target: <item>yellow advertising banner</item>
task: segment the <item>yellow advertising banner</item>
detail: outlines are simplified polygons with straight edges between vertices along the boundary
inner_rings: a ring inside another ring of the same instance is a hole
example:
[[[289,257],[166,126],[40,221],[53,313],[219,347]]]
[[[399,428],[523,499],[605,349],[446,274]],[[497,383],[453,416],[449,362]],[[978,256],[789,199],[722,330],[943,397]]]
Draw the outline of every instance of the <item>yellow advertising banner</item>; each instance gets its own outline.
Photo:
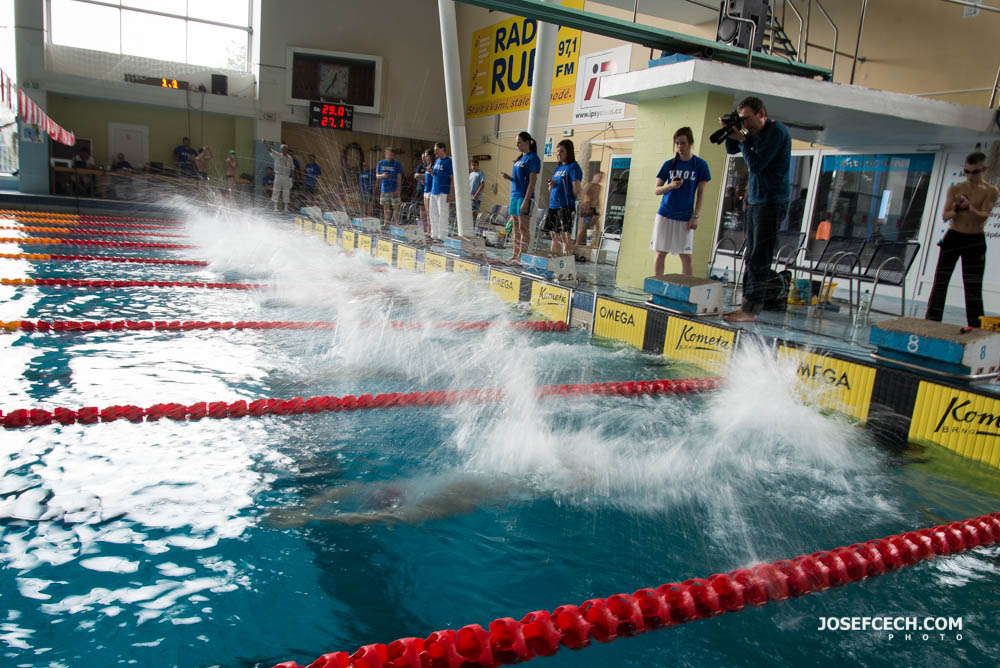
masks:
[[[519,301],[521,278],[520,276],[511,274],[493,269],[491,269],[489,280],[491,289],[505,302],[514,303]]]
[[[353,250],[355,247],[356,235],[354,231],[348,230],[343,230],[341,238],[341,245],[343,249],[349,250]]]
[[[625,342],[641,350],[643,346],[647,313],[644,309],[597,297],[595,305],[593,335]]]
[[[669,317],[664,342],[663,356],[672,359],[694,363],[712,374],[722,374],[730,360],[735,344],[736,333],[729,330],[699,323],[677,317]]]
[[[780,345],[778,354],[779,358],[795,361],[798,376],[807,385],[808,389],[805,399],[811,403],[838,411],[859,420],[863,423],[867,421],[869,406],[876,372],[875,368]]]
[[[338,237],[338,227],[331,225],[326,226],[326,230],[325,237],[327,244],[332,245],[336,245]]]
[[[909,431],[909,440],[916,442],[928,442],[937,444],[968,458],[996,468],[1000,468],[1000,400],[928,382],[920,381]]]
[[[453,261],[453,271],[456,273],[464,273],[478,276],[480,272],[480,268],[478,264],[457,259]]]
[[[304,219],[298,216],[295,216],[293,220],[294,220],[294,226],[300,230],[304,230]]]
[[[530,104],[537,25],[536,20],[514,17],[473,32],[471,45],[469,93],[466,116],[476,117],[528,109]],[[581,31],[562,27],[558,32],[551,100],[551,105],[572,103],[575,95]],[[584,0],[561,0],[562,6],[579,10],[584,9]]]
[[[358,245],[358,249],[364,251],[368,255],[372,255],[372,243],[373,239],[370,235],[358,234],[357,237]]]
[[[416,249],[399,244],[397,252],[397,267],[412,271],[416,271]]]
[[[326,229],[326,225],[315,221],[313,228],[313,232],[316,237],[323,238],[325,237]]]
[[[313,228],[313,221],[310,219],[303,219],[302,229],[304,233],[308,234],[312,232]]]
[[[424,265],[425,263],[425,273],[432,274],[446,271],[447,264],[447,260],[446,256],[427,252],[425,255]]]
[[[567,322],[571,303],[571,289],[550,285],[536,280],[532,285],[530,303],[533,308],[550,320],[555,321]]]
[[[393,248],[394,244],[392,242],[381,239],[377,240],[377,250],[376,252],[378,257],[384,260],[391,266],[393,261]]]

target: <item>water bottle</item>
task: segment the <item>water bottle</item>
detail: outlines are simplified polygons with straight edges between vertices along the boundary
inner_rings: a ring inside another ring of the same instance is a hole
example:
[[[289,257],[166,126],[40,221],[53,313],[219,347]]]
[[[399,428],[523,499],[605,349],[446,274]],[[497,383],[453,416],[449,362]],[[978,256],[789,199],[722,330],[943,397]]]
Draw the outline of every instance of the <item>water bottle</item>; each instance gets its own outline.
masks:
[[[858,309],[855,315],[854,325],[855,329],[859,329],[868,325],[868,318],[870,309],[871,299],[870,291],[865,290],[859,300]]]

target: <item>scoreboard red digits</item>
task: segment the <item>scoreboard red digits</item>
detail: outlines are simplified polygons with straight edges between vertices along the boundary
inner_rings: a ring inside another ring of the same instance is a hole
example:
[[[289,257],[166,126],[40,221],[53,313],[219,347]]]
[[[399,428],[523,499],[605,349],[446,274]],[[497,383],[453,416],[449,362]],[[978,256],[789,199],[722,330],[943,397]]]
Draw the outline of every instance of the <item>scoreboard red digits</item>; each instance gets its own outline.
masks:
[[[309,125],[313,127],[320,127],[334,129],[353,130],[353,116],[354,110],[352,106],[340,104],[334,104],[319,102],[310,102]]]

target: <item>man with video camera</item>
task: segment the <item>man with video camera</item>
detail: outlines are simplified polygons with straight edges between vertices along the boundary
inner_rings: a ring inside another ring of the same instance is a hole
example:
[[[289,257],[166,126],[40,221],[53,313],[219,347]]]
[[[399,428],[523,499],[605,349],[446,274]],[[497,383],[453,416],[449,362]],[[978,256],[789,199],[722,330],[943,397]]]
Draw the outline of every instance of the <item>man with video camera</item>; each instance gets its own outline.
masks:
[[[760,98],[752,96],[743,99],[737,106],[736,112],[719,119],[723,127],[712,136],[712,141],[719,143],[724,136],[728,154],[742,153],[749,171],[749,181],[747,189],[746,244],[744,257],[746,269],[744,281],[742,309],[725,313],[724,319],[730,322],[754,322],[765,304],[775,299],[780,291],[780,280],[771,269],[779,225],[785,215],[790,196],[789,173],[791,154],[791,139],[787,128],[779,121],[768,118],[765,105]]]

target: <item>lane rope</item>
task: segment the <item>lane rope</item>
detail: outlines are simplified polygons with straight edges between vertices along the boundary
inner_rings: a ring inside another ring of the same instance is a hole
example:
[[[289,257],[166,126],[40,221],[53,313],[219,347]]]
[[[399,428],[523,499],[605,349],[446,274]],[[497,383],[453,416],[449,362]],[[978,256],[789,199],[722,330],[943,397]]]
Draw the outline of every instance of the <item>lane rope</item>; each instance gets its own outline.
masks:
[[[29,232],[60,233],[74,235],[111,236],[125,236],[189,238],[188,235],[171,233],[146,231],[134,231],[108,230],[97,228],[75,229],[67,227],[12,226],[0,226],[0,230],[24,231]]]
[[[44,332],[145,331],[240,330],[331,330],[336,328],[336,322],[313,321],[191,321],[67,321],[22,320],[18,321],[0,321],[0,331]],[[544,332],[566,332],[570,327],[562,321],[518,321],[506,322],[484,321],[456,321],[425,324],[417,322],[390,321],[386,324],[392,329],[410,329],[439,328],[461,330],[484,330],[490,327],[503,326],[516,330]]]
[[[129,221],[150,222],[157,222],[177,225],[182,224],[181,221],[171,219],[157,218],[150,218],[127,216],[111,216],[87,215],[64,213],[43,213],[38,211],[28,210],[0,209],[0,214],[7,214],[19,216],[39,216],[44,215],[59,218],[66,218],[90,221],[111,220]]]
[[[519,622],[509,617],[496,619],[485,628],[473,623],[456,630],[439,630],[424,638],[401,638],[389,644],[367,644],[352,654],[338,652],[326,653],[310,664],[308,668],[482,668],[519,663],[536,657],[553,655],[562,647],[581,650],[593,641],[601,643],[744,609],[747,605],[757,607],[878,576],[938,556],[945,556],[1000,542],[1000,512],[819,552],[696,579],[586,601],[580,605],[561,605],[551,612],[540,610],[528,613]],[[294,661],[286,661],[273,668],[303,668]]]
[[[99,227],[106,228],[147,230],[163,230],[176,229],[183,226],[177,225],[161,225],[151,224],[129,223],[106,221],[81,221],[44,217],[25,217],[15,218],[7,216],[0,216],[0,220],[15,222],[25,222],[30,224],[49,223],[61,227]]]
[[[62,279],[0,278],[0,285],[32,287],[31,286],[45,287],[128,288],[134,287],[181,288],[200,288],[246,290],[263,289],[269,287],[263,284],[166,281],[120,280],[78,279]]]
[[[229,402],[199,402],[189,405],[177,403],[160,403],[144,408],[132,405],[115,405],[104,408],[84,407],[76,410],[59,407],[51,411],[37,408],[13,410],[0,414],[4,428],[13,429],[57,423],[67,425],[75,423],[88,424],[126,419],[132,422],[150,422],[164,418],[181,421],[194,421],[206,418],[219,419],[346,411],[495,402],[504,399],[504,392],[497,388],[482,389],[371,394],[337,396],[295,397],[291,399],[267,398]],[[536,391],[536,396],[617,395],[622,396],[691,394],[717,389],[721,382],[721,378],[690,378],[657,380],[541,386]]]
[[[139,258],[116,256],[63,255],[55,254],[28,254],[24,253],[10,254],[0,253],[0,258],[7,259],[21,259],[33,261],[91,261],[110,262],[177,265],[196,266],[209,266],[209,261],[171,259],[147,258]]]
[[[193,245],[187,245],[149,242],[126,242],[72,239],[62,239],[38,237],[25,237],[21,238],[11,237],[0,237],[0,243],[14,243],[23,245],[42,244],[58,244],[74,246],[95,246],[129,248],[187,249],[197,248]]]

